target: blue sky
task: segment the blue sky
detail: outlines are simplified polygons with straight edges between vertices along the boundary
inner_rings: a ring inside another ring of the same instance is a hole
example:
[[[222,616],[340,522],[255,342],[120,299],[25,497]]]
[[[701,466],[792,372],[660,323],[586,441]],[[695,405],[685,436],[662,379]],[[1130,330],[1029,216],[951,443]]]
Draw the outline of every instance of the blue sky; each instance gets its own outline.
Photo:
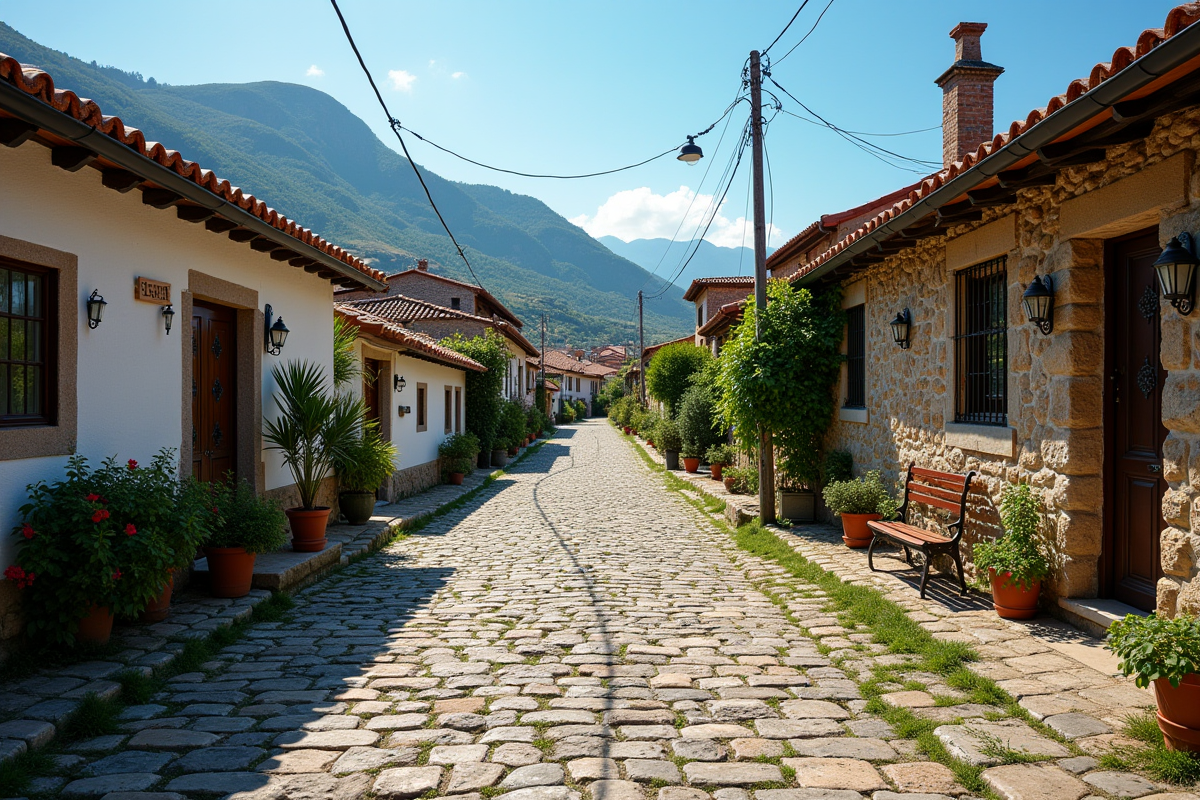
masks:
[[[596,171],[642,160],[671,146],[714,121],[734,98],[748,50],[767,46],[795,11],[799,1],[775,2],[400,2],[341,0],[341,6],[395,116],[421,134],[478,160],[532,173]],[[781,63],[777,61],[810,27],[828,0],[813,0],[775,49],[774,78],[814,110],[845,129],[870,132],[910,131],[940,124],[941,96],[933,81],[954,59],[949,30],[961,20],[988,22],[982,55],[1007,70],[996,83],[996,123],[999,130],[1045,102],[1148,27],[1161,27],[1171,0],[905,0],[835,0],[813,35]],[[388,145],[395,144],[343,37],[330,5],[318,0],[210,0],[204,4],[164,3],[153,14],[140,5],[59,0],[51,3],[0,3],[0,19],[47,46],[175,84],[272,80],[307,84],[329,93],[367,121]],[[697,188],[700,192],[681,236],[688,239],[747,113],[741,105],[705,185],[698,186],[708,160],[692,168],[667,157],[637,170],[578,182],[535,180],[487,172],[410,140],[416,161],[450,179],[495,185],[539,198],[592,233],[626,238],[672,236]],[[851,207],[914,181],[918,176],[880,163],[824,129],[781,115],[767,132],[773,189],[773,246],[825,213]],[[748,156],[708,237],[719,244],[738,245],[743,238],[749,171]],[[941,161],[941,132],[871,140],[914,158]],[[712,156],[721,127],[698,141]],[[785,97],[785,108],[803,112]]]

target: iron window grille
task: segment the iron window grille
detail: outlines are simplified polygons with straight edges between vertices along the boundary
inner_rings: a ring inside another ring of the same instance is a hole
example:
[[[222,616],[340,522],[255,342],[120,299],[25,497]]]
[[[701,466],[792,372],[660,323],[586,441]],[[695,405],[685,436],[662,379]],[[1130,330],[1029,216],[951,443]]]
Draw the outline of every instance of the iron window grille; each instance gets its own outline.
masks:
[[[1006,258],[1002,257],[981,263],[956,273],[955,278],[956,304],[955,312],[956,422],[993,425],[1007,425],[1007,289]]]
[[[55,317],[57,290],[54,272],[31,269],[0,261],[0,427],[55,424],[56,321]]]
[[[846,356],[847,372],[846,392],[844,406],[848,408],[865,408],[865,305],[858,305],[847,310],[847,352]]]

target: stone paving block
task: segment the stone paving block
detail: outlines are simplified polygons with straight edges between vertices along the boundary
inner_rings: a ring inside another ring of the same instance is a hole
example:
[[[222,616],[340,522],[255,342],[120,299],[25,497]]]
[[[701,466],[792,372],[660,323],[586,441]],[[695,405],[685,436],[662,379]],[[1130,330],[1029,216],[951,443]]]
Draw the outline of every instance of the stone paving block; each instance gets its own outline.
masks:
[[[56,729],[54,725],[42,720],[12,720],[0,724],[0,739],[19,740],[24,742],[31,748],[38,748],[43,746],[54,737]]]
[[[84,774],[98,776],[128,773],[151,773],[160,772],[164,767],[175,759],[175,755],[168,753],[164,753],[144,751],[127,751],[104,757],[88,765],[83,770]]]
[[[185,751],[208,747],[218,742],[220,737],[211,733],[196,731],[165,729],[154,728],[142,731],[134,735],[124,746],[134,749]]]
[[[271,774],[299,774],[317,772],[323,772],[339,759],[339,751],[317,750],[302,750],[289,751],[273,755],[256,766],[258,771]]]
[[[730,763],[692,762],[684,765],[683,770],[688,783],[697,786],[747,786],[763,782],[782,781],[782,773],[777,765],[762,763]]]
[[[1044,723],[1067,739],[1072,740],[1087,736],[1093,736],[1112,732],[1111,728],[1103,722],[1089,715],[1080,713],[1067,713],[1044,718]]]
[[[537,786],[557,785],[564,783],[564,770],[560,764],[552,763],[539,763],[516,768],[500,783],[501,789],[522,789]]]
[[[504,765],[514,767],[535,763],[541,760],[542,754],[540,750],[532,745],[517,743],[506,743],[500,745],[493,750],[490,761]],[[557,754],[564,746],[564,742],[560,741],[555,746]]]
[[[158,775],[153,773],[122,773],[77,779],[72,781],[62,788],[62,796],[99,796],[114,792],[133,792],[147,790],[156,784],[160,779]]]
[[[363,730],[341,731],[301,731],[284,732],[274,740],[275,746],[286,750],[299,749],[347,750],[352,747],[363,747],[372,746],[380,740],[379,732]]]
[[[736,760],[743,761],[755,760],[761,757],[766,758],[774,758],[781,757],[785,751],[784,744],[777,740],[762,738],[740,738],[729,741],[729,746]]]
[[[872,765],[862,760],[846,758],[784,758],[782,764],[795,770],[794,782],[799,786],[826,789],[846,789],[863,792],[887,789],[887,785]]]
[[[848,711],[834,703],[823,700],[794,700],[780,703],[779,707],[780,711],[787,719],[812,719],[817,718],[841,720],[851,717]]]
[[[642,789],[637,782],[621,780],[600,780],[590,784],[589,791],[594,800],[644,800]]]
[[[998,722],[974,722],[961,725],[941,726],[934,731],[953,756],[974,765],[1000,764],[1003,759],[1003,750],[1011,750],[1027,755],[1061,758],[1071,755],[1063,745],[1037,733],[1021,721],[1002,721]]]
[[[408,798],[418,797],[431,790],[437,789],[442,775],[442,768],[435,766],[403,767],[384,769],[377,777],[372,788],[379,800],[408,800]]]
[[[914,762],[901,764],[887,764],[880,767],[880,771],[895,784],[901,792],[956,796],[965,792],[957,783],[954,773],[947,767],[937,762]]]
[[[483,744],[473,744],[471,745],[442,745],[433,747],[430,751],[428,759],[428,764],[439,765],[449,765],[482,761],[486,758],[488,751],[488,746]]]
[[[657,795],[657,800],[710,800],[710,796],[701,790],[692,788],[669,786],[660,788]]]
[[[754,736],[754,731],[747,727],[728,723],[720,724],[714,723],[687,726],[679,730],[679,734],[682,738],[693,739],[721,739],[748,738]]]
[[[356,746],[348,749],[339,756],[333,752],[337,758],[330,771],[335,775],[377,769],[381,767],[400,765],[415,765],[420,751],[416,748],[400,748],[388,749],[372,747]],[[297,752],[313,752],[311,751],[293,751]]]
[[[800,788],[792,789],[759,790],[754,792],[755,800],[862,800],[863,795],[851,790],[837,789]],[[928,800],[925,798],[919,798],[905,797],[905,800]],[[876,793],[873,798],[878,798],[881,793]],[[729,800],[737,800],[735,797]]]
[[[1004,800],[1079,800],[1089,793],[1089,786],[1072,775],[1056,767],[1036,764],[1015,764],[988,768],[982,774],[983,780]]]
[[[887,761],[899,758],[896,750],[885,741],[878,739],[854,737],[843,737],[839,738],[816,738],[795,740],[789,744],[797,753],[804,756],[848,758],[872,761]]]
[[[1112,771],[1098,771],[1087,774],[1083,778],[1084,782],[1108,794],[1123,797],[1137,798],[1153,793],[1162,787],[1138,775],[1128,773]]]
[[[677,783],[681,782],[679,771],[675,764],[669,761],[653,759],[629,759],[623,762],[628,780],[644,783],[659,781],[670,783]]]
[[[504,774],[504,768],[501,764],[480,762],[457,763],[451,771],[446,790],[447,794],[455,794],[475,791],[496,785]]]

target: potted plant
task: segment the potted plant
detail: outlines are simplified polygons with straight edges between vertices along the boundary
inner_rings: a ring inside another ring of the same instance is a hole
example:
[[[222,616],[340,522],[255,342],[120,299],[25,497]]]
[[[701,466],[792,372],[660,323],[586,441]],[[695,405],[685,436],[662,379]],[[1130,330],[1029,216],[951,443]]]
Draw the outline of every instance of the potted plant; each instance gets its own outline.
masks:
[[[725,467],[733,464],[736,458],[736,454],[732,446],[723,443],[710,446],[704,455],[709,464],[712,478],[716,480],[722,480],[722,472]]]
[[[666,468],[670,470],[679,470],[679,452],[682,445],[682,439],[677,424],[669,416],[660,418],[654,430],[654,439],[658,448],[663,454],[665,460]]]
[[[685,471],[689,473],[698,473],[701,459],[702,452],[699,445],[692,442],[686,442],[681,446],[680,453],[683,462]]]
[[[759,486],[757,468],[753,466],[747,467],[735,467],[725,468],[723,475],[723,482],[728,492],[735,494],[746,494],[757,495]]]
[[[1153,682],[1157,707],[1157,720],[1168,750],[1200,752],[1200,618],[1182,613],[1173,619],[1159,617],[1153,614],[1143,617],[1131,614],[1109,626],[1106,647],[1122,659],[1118,666],[1126,676],[1133,675],[1137,686],[1143,689]]]
[[[148,573],[161,575],[159,592],[147,601],[137,619],[143,623],[155,623],[165,619],[170,611],[176,572],[189,570],[198,548],[209,535],[217,520],[217,514],[213,512],[212,493],[209,486],[188,476],[173,486],[175,498],[172,512],[164,518],[170,521],[166,525],[143,524],[136,535],[144,534],[159,540],[159,547],[144,550],[143,555],[154,560],[149,566]],[[173,480],[175,471],[174,451],[163,451],[170,456],[160,463],[157,456],[150,467]],[[139,491],[136,496],[138,505],[143,511],[145,494]]]
[[[801,523],[810,523],[815,521],[816,494],[811,488],[815,483],[813,463],[811,458],[801,457],[789,452],[779,459],[777,466],[778,489],[777,494],[777,514],[779,518]]]
[[[844,544],[851,548],[868,547],[873,536],[867,526],[868,521],[894,517],[896,510],[896,503],[883,485],[879,471],[870,471],[862,479],[830,482],[823,490],[824,501],[829,509],[842,518]]]
[[[1049,574],[1050,568],[1037,536],[1040,517],[1037,499],[1028,484],[1006,486],[1002,494],[1000,514],[1005,534],[993,542],[980,542],[974,545],[973,556],[977,570],[987,572],[992,591],[994,607],[1000,617],[1008,619],[1028,619],[1037,615],[1041,581]]]
[[[339,483],[339,507],[349,524],[360,525],[369,521],[373,513],[377,489],[392,476],[398,452],[392,443],[383,439],[380,434],[378,421],[371,420],[365,424],[360,434],[344,445],[334,463]]]
[[[478,439],[473,433],[465,432],[447,438],[439,446],[439,457],[442,461],[442,470],[447,482],[453,485],[461,485],[466,475],[470,473],[475,462],[480,446]]]
[[[336,395],[328,389],[321,367],[312,362],[293,362],[274,367],[273,376],[276,385],[275,400],[280,410],[278,418],[264,421],[263,438],[269,449],[279,452],[294,481],[301,505],[285,511],[291,528],[293,549],[300,552],[316,552],[324,549],[326,542],[325,534],[331,507],[317,505],[321,485],[349,445],[358,439],[365,417],[365,408],[362,401],[346,395]]]
[[[218,522],[203,547],[208,566],[210,592],[214,597],[233,598],[245,596],[251,589],[254,566],[257,554],[278,550],[288,540],[285,528],[285,513],[275,501],[258,496],[247,481],[231,481],[214,489]]]

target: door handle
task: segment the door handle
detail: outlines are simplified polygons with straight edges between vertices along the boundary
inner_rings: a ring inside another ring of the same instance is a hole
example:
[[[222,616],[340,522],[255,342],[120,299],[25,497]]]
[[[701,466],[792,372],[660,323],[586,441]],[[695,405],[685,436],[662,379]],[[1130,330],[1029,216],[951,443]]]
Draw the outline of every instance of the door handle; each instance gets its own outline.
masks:
[[[1160,473],[1162,468],[1161,464],[1149,464],[1148,467],[1149,472],[1154,473]]]
[[[213,450],[204,450],[203,453],[204,457],[209,458],[211,459],[214,455],[215,454]]]

